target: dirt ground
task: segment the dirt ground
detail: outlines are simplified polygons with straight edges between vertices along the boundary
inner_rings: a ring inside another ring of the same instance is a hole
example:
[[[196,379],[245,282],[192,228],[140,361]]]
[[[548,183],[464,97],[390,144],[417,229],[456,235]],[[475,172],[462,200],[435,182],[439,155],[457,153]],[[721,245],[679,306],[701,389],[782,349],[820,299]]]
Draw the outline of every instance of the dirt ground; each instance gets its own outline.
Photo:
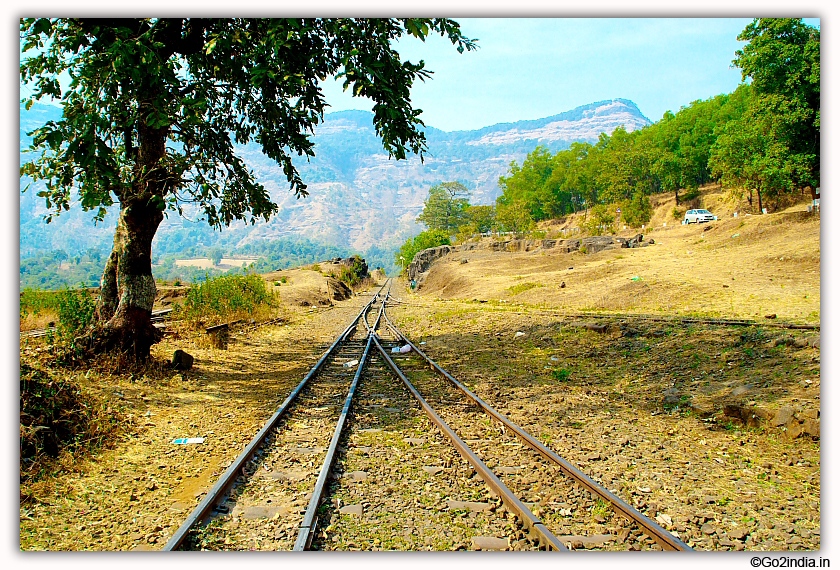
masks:
[[[388,311],[414,342],[424,342],[429,355],[487,401],[664,526],[700,550],[817,550],[821,547],[820,382],[819,330],[789,330],[769,326],[781,321],[820,324],[820,219],[789,212],[729,219],[710,224],[662,228],[646,233],[657,245],[595,254],[464,252],[437,262],[419,292],[395,284],[394,296],[402,302]],[[49,370],[74,380],[126,417],[127,431],[110,449],[67,465],[57,475],[21,491],[20,542],[21,550],[159,550],[205,492],[298,382],[366,300],[362,295],[342,301],[331,299],[316,271],[300,269],[266,277],[283,296],[282,323],[234,330],[227,350],[212,348],[205,336],[172,334],[152,349],[156,361],[164,363],[180,348],[196,357],[194,368],[185,372],[115,373],[106,367]],[[768,326],[747,327],[653,322],[633,316],[672,314],[751,318]],[[44,340],[21,340],[21,363],[44,366]],[[205,437],[201,445],[172,444],[173,439]]]

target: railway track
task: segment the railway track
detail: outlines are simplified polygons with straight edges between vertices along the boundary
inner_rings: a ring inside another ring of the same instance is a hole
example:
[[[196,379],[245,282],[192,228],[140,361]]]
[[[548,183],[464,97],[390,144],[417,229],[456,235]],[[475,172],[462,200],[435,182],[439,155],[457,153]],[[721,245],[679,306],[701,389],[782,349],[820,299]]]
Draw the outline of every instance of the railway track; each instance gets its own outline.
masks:
[[[628,504],[476,396],[424,354],[387,318],[386,307],[390,299],[387,282],[372,298],[209,491],[163,549],[308,550],[399,548],[408,550],[468,548],[470,539],[473,547],[522,550],[691,550],[686,544]],[[399,493],[399,483],[410,485],[411,493]]]

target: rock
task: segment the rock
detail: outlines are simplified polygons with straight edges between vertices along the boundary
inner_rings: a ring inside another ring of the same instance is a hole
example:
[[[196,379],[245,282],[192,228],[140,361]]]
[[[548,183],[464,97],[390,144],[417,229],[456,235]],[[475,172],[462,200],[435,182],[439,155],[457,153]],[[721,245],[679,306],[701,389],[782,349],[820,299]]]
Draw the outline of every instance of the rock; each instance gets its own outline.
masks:
[[[750,530],[744,527],[737,527],[739,528],[732,529],[727,532],[728,537],[733,540],[744,541],[750,533]]]
[[[353,471],[346,474],[345,473],[345,477],[353,481],[366,481],[368,478],[368,473],[364,471]]]
[[[488,536],[474,536],[472,539],[472,547],[476,550],[504,550],[509,547],[509,543],[508,539]]]
[[[820,335],[818,335],[809,339],[808,340],[808,345],[815,348],[820,348]]]
[[[456,500],[447,500],[447,505],[450,510],[468,510],[474,512],[490,511],[493,504],[482,502],[460,501]]]
[[[362,515],[364,510],[363,505],[359,504],[355,504],[353,505],[347,505],[339,509],[339,514],[352,515]]]
[[[707,535],[711,535],[715,533],[716,532],[714,527],[710,524],[708,523],[704,523],[706,524],[703,524],[700,530],[705,534]]]
[[[820,421],[815,419],[806,419],[802,426],[805,433],[811,437],[820,438]]]
[[[425,472],[430,474],[431,475],[435,475],[443,471],[443,467],[437,466],[423,466],[422,468]]]
[[[561,289],[566,287],[566,286],[565,282],[561,282],[560,287]]]
[[[176,370],[187,370],[191,369],[194,363],[194,357],[180,349],[174,350],[171,366]]]
[[[514,336],[515,338],[519,338],[524,336],[527,334],[521,331],[517,331]]]
[[[775,314],[769,314],[765,315],[765,318],[768,319],[776,319],[777,317],[778,316],[774,313]]]
[[[777,411],[775,415],[771,421],[771,426],[776,427],[783,426],[789,423],[794,417],[794,411],[791,407],[787,406],[783,406]]]
[[[795,439],[799,437],[803,433],[803,429],[801,424],[796,421],[793,421],[787,425],[786,429],[787,431],[787,435],[789,439]]]
[[[424,444],[426,440],[422,438],[415,438],[407,437],[409,438],[404,438],[403,441],[410,444],[411,445],[420,445]]]

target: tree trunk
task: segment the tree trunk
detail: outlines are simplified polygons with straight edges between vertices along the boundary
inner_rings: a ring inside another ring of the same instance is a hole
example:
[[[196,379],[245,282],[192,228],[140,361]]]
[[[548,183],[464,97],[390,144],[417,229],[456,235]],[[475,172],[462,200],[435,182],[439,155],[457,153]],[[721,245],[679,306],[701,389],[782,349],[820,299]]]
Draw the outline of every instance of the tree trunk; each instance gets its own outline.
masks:
[[[764,214],[763,209],[761,192],[760,188],[756,190],[758,201],[758,213],[760,214]]]
[[[91,348],[96,352],[118,350],[132,355],[140,361],[148,358],[151,345],[159,341],[163,334],[151,324],[151,313],[157,289],[151,271],[151,244],[157,229],[163,218],[163,213],[153,205],[137,202],[121,209],[114,240],[114,248],[106,264],[101,283],[101,296],[96,308],[96,324],[88,336]]]

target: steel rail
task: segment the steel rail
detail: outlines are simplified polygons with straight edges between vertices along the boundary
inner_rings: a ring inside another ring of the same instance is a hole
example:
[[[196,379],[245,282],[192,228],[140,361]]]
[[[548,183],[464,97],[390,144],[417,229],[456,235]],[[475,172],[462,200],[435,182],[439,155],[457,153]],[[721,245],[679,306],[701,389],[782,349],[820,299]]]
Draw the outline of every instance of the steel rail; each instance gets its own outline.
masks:
[[[420,394],[405,375],[387,353],[380,343],[375,333],[371,338],[385,361],[391,369],[402,381],[421,406],[430,419],[450,440],[457,450],[474,468],[479,475],[502,500],[507,507],[517,514],[526,527],[539,537],[540,542],[549,549],[561,551],[568,550],[556,536],[548,530],[542,522],[492,471],[470,448],[434,410]]]
[[[317,528],[317,509],[321,502],[328,477],[332,469],[338,446],[363,368],[368,358],[372,342],[373,335],[369,333],[365,348],[361,357],[355,374],[347,395],[320,472],[302,523],[299,529],[298,536],[292,551],[299,551],[308,550]]]
[[[219,479],[164,546],[162,551],[171,551],[176,549],[183,543],[191,529],[205,519],[210,513],[223,499],[226,494],[234,484],[236,475],[250,459],[296,398],[310,380],[319,373],[328,359],[336,349],[355,329],[360,318],[362,318],[376,297],[374,296],[363,308],[350,324],[337,338],[303,379],[289,395],[244,449],[238,457],[234,459]]]
[[[385,320],[390,329],[407,344],[437,372],[449,381],[475,403],[513,432],[522,441],[545,458],[559,466],[561,470],[591,492],[599,496],[610,503],[626,518],[640,525],[646,533],[665,549],[677,551],[689,551],[693,549],[648,517],[596,482],[576,467],[553,451],[484,401],[442,368],[416,346],[391,322],[386,313]]]

